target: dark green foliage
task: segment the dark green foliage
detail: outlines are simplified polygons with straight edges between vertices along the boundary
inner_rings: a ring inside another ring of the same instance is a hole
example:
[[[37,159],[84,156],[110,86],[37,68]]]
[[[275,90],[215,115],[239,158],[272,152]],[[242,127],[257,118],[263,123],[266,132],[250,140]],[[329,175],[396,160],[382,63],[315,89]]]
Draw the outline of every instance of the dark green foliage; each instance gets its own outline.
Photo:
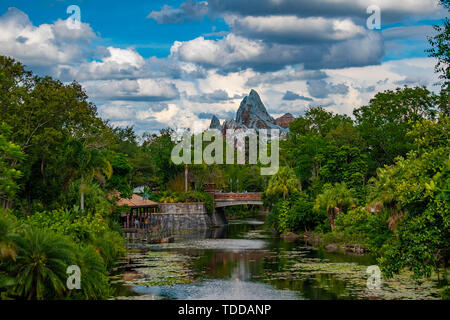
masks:
[[[68,297],[72,299],[82,300],[83,299],[95,300],[108,298],[111,294],[112,291],[108,281],[108,278],[106,274],[106,268],[105,263],[101,256],[96,252],[96,248],[91,245],[87,245],[78,248],[77,252],[76,263],[80,268],[81,272],[81,290],[71,290]]]
[[[16,262],[9,267],[16,276],[16,283],[13,289],[13,295],[17,295],[29,299],[37,299],[41,300],[45,298],[62,297],[67,290],[65,280],[67,276],[66,271],[67,267],[75,262],[75,248],[68,239],[50,232],[45,229],[31,228],[27,228],[21,237],[17,237],[17,255]]]
[[[286,199],[280,198],[273,207],[268,218],[268,224],[272,226],[276,230],[281,233],[285,233],[291,231],[303,231],[312,230],[318,225],[323,223],[327,216],[320,212],[315,212],[313,209],[314,203],[306,193],[301,192],[292,195],[292,196]]]
[[[365,245],[368,250],[374,254],[378,254],[381,248],[392,235],[392,232],[389,230],[387,221],[389,216],[389,212],[385,211],[378,213],[370,213],[360,207],[355,209],[351,210],[346,214],[341,214],[337,215],[335,223],[336,223],[335,231],[342,234],[343,243],[359,243]]]
[[[426,119],[434,119],[441,104],[440,97],[421,87],[411,88],[406,87],[401,89],[399,88],[394,91],[389,90],[375,95],[368,106],[364,106],[354,110],[353,113],[356,119],[356,124],[362,138],[365,142],[365,151],[369,156],[369,174],[374,175],[377,168],[394,163],[394,159],[398,156],[404,156],[413,148],[413,139],[407,136],[407,132],[412,129],[414,122]]]

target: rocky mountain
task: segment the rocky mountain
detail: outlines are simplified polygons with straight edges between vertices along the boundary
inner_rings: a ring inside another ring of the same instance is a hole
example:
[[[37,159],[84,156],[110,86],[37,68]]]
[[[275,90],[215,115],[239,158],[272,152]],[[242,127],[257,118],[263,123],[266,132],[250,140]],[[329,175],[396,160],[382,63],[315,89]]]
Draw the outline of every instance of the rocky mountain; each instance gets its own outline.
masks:
[[[209,129],[213,129],[222,130],[222,125],[221,127],[220,120],[214,115],[213,114],[209,128]]]
[[[281,127],[286,129],[289,128],[290,123],[294,121],[295,119],[293,115],[289,113],[287,113],[282,116],[276,119],[275,120],[275,124],[276,124]]]
[[[227,119],[220,127],[220,122],[215,115],[211,120],[210,128],[218,129],[222,128],[222,132],[226,132],[227,129],[254,129],[258,131],[260,129],[278,129],[282,132],[287,132],[286,128],[277,124],[275,119],[270,116],[259,95],[256,91],[252,89],[249,95],[243,99],[236,114],[236,119]],[[279,123],[286,123],[282,121]]]
[[[269,115],[264,105],[261,100],[259,95],[256,91],[252,89],[249,95],[244,98],[241,103],[236,115],[236,123],[240,126],[248,128],[259,129],[267,129],[276,128],[275,119]]]

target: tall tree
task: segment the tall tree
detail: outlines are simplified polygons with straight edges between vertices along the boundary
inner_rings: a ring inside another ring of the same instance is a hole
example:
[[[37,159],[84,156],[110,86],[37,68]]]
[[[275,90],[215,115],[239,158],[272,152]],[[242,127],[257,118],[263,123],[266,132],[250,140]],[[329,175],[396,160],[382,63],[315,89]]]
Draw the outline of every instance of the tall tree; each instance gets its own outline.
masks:
[[[413,146],[413,139],[407,136],[407,132],[411,130],[414,122],[426,119],[431,119],[435,118],[438,110],[444,101],[437,95],[424,88],[419,87],[411,88],[405,87],[394,91],[388,90],[384,92],[376,94],[367,106],[363,106],[354,110],[354,114],[358,130],[360,131],[361,137],[365,142],[365,150],[369,155],[369,171],[372,176],[375,175],[376,168],[392,164],[397,156],[404,156],[410,151]]]
[[[94,178],[103,183],[112,176],[113,172],[111,164],[108,160],[106,154],[101,150],[86,147],[82,141],[77,140],[73,140],[67,143],[67,156],[70,160],[70,168],[72,172],[72,178],[80,178],[80,207],[81,211],[84,211],[84,197],[87,185],[91,183]]]
[[[291,195],[302,190],[298,179],[294,172],[291,168],[287,167],[281,167],[277,173],[271,177],[268,183],[265,193],[264,197],[272,204],[276,202],[276,200],[280,198],[285,199]]]

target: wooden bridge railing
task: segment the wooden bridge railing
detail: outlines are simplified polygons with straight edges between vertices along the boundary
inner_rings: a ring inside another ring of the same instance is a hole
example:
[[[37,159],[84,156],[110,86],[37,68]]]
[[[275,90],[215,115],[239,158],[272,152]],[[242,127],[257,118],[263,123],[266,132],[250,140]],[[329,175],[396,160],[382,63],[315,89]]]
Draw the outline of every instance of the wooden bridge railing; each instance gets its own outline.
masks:
[[[215,193],[214,196],[214,200],[217,201],[240,201],[253,200],[257,200],[255,201],[261,200],[261,193],[257,192],[254,192],[250,193]]]

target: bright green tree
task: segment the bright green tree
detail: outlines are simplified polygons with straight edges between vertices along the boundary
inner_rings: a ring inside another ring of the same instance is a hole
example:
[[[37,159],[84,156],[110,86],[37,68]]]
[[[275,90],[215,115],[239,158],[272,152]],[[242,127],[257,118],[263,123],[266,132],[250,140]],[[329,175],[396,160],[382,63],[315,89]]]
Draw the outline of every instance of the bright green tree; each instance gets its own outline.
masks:
[[[274,200],[281,198],[285,199],[291,195],[297,192],[301,191],[300,183],[297,177],[292,169],[288,167],[280,167],[278,172],[269,180],[268,185],[265,191],[265,197],[269,202],[273,203]]]
[[[335,219],[337,214],[341,213],[346,209],[350,207],[356,203],[356,200],[353,198],[352,191],[348,189],[345,183],[336,183],[334,186],[330,184],[326,184],[324,187],[323,192],[316,197],[314,208],[317,211],[322,210],[326,210],[328,217],[332,230],[334,229],[335,225]]]

